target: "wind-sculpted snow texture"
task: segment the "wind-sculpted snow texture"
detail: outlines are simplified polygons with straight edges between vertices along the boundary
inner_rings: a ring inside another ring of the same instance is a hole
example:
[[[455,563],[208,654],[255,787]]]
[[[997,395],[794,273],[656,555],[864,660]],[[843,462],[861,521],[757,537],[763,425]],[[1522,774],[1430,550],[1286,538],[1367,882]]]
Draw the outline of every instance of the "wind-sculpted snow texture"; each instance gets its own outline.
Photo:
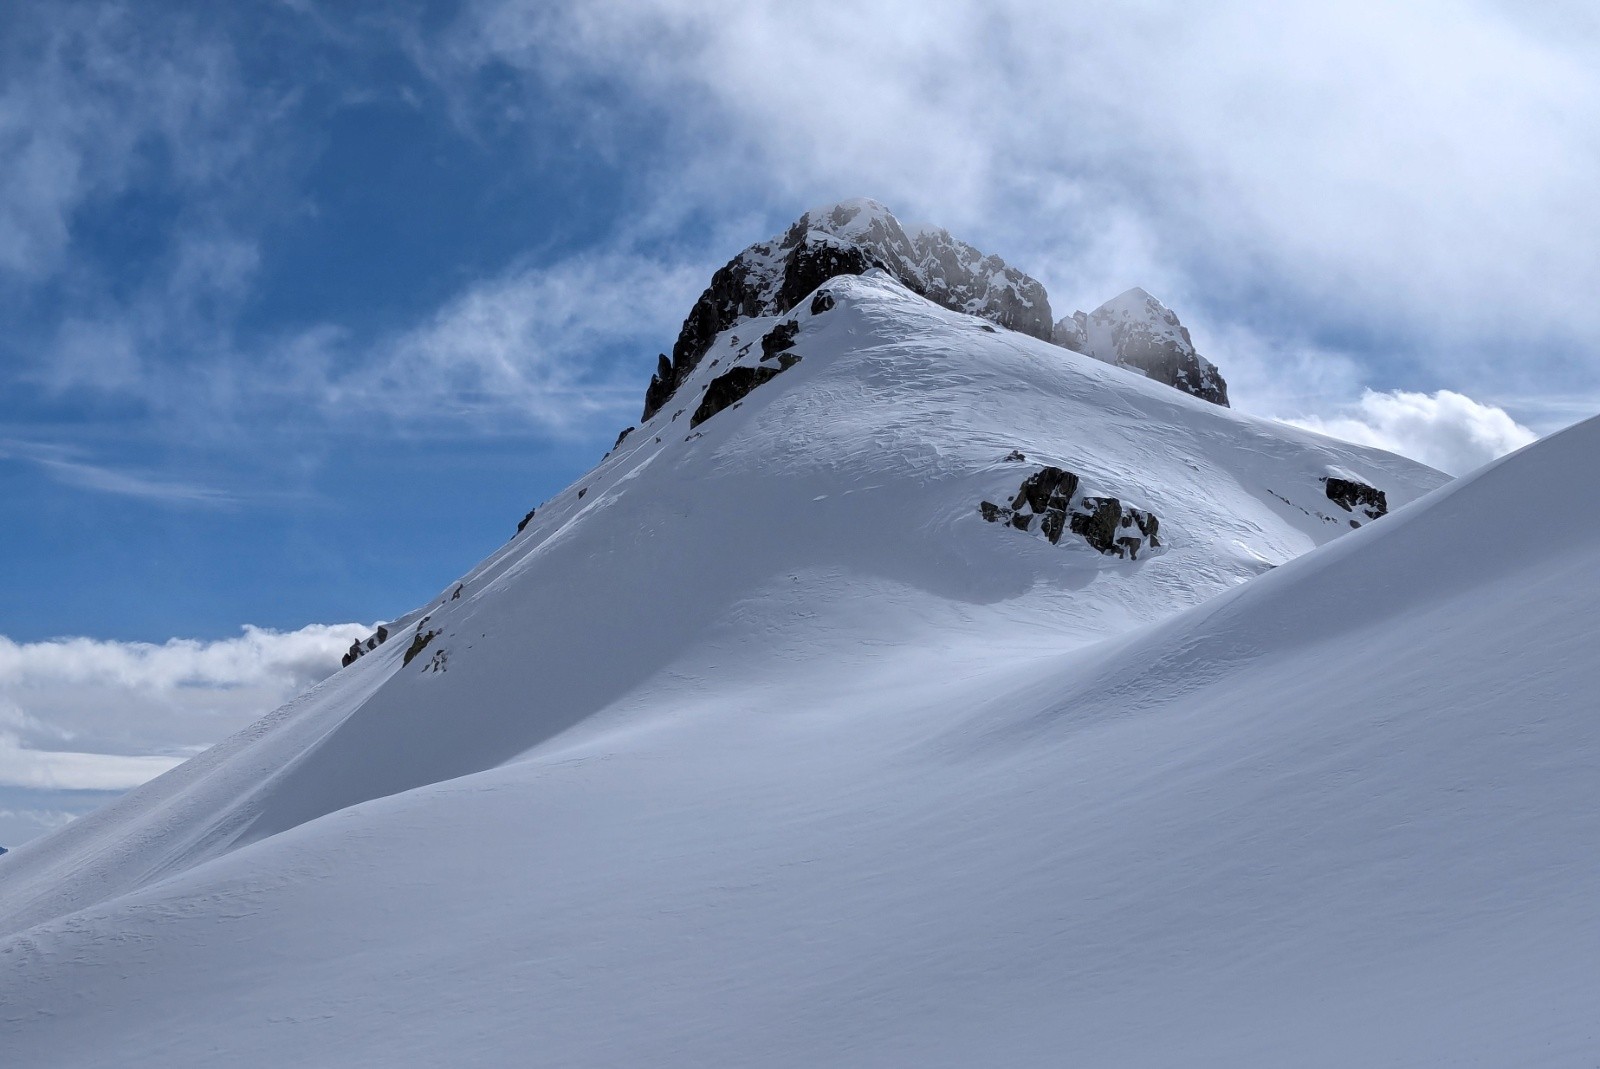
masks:
[[[878,271],[825,282],[827,295],[719,332],[672,400],[478,567],[390,628],[392,636],[310,694],[106,809],[0,860],[0,1025],[8,1064],[35,1066],[406,1065],[1585,1065],[1595,1061],[1600,944],[1598,660],[1600,424],[1583,424],[1452,485],[1412,462],[1236,413],[1092,359],[936,306]],[[1047,466],[1160,517],[1160,549],[1131,560],[985,523],[975,503],[1007,500]],[[689,430],[690,415],[715,377],[763,362],[762,338],[793,318],[792,365]],[[1390,513],[1354,530],[1324,484],[1331,472],[1383,491]],[[1549,538],[1531,540],[1519,501],[1536,501]],[[433,632],[425,652],[402,664],[413,635]]]
[[[1221,406],[1229,405],[1226,383],[1216,366],[1196,352],[1188,331],[1173,312],[1145,291],[1136,287],[1110,300],[1091,313],[1079,311],[1055,324],[1053,338],[1057,344],[1115,365],[1137,369],[1149,377]]]

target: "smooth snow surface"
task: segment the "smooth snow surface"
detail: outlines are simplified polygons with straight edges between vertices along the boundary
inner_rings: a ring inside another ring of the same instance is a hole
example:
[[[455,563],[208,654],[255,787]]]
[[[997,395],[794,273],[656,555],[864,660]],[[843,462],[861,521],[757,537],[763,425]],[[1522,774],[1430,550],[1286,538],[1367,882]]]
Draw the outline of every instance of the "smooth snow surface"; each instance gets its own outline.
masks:
[[[881,275],[829,281],[834,309],[800,319],[796,364],[693,431],[687,426],[702,387],[734,363],[756,364],[769,319],[724,334],[669,406],[472,573],[317,691],[116,804],[0,860],[0,1032],[9,1065],[57,1065],[1593,1065],[1600,1050],[1600,809],[1596,809],[1600,422],[1581,425],[1356,531],[1319,482],[1337,469],[1384,489],[1394,509],[1444,480],[1409,461],[1237,414],[1089,358],[934,307]],[[1165,548],[1129,562],[982,521],[977,501],[1006,499],[1042,463],[1077,471],[1088,489],[1157,513]],[[400,663],[417,627],[439,633],[408,666]]]

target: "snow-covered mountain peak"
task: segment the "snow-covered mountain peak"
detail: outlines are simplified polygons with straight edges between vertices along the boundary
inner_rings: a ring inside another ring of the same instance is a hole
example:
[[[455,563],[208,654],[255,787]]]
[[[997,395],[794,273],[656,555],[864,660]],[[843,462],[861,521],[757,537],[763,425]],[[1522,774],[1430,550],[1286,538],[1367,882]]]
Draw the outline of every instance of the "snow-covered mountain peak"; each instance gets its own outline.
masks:
[[[784,247],[791,247],[809,231],[827,233],[844,241],[860,243],[879,248],[910,243],[909,233],[886,206],[871,198],[857,197],[814,208],[803,214],[784,236]]]
[[[1139,370],[1151,378],[1222,406],[1228,406],[1227,385],[1215,364],[1198,354],[1187,329],[1183,326],[1176,314],[1144,289],[1136,286],[1103,303],[1091,313],[1078,311],[1054,324],[1053,339],[1057,344],[1110,363]]]
[[[1028,651],[1058,656],[1167,617],[1370,522],[1377,502],[1395,509],[1445,480],[1441,474],[1401,458],[1206,404],[1150,380],[929,301],[885,267],[829,278],[782,314],[748,317],[713,335],[669,402],[626,435],[600,464],[532,512],[507,544],[358,650],[347,668],[302,700],[104,812],[5,860],[10,884],[0,889],[0,927],[25,925],[140,888],[156,873],[177,873],[369,802],[484,772],[553,748],[570,732],[663,730],[683,696],[748,682],[783,707],[827,707],[818,685],[881,688],[901,669],[882,649],[953,650],[991,667]],[[804,244],[821,249],[839,238],[811,231]]]
[[[645,396],[643,419],[651,418],[685,381],[719,333],[751,318],[786,314],[830,277],[881,269],[915,292],[938,304],[1047,341],[1052,333],[1051,313],[1044,287],[1036,280],[936,228],[921,228],[910,235],[885,205],[867,198],[854,198],[806,212],[780,236],[751,245],[718,270],[686,318],[670,358],[663,354]]]
[[[1152,378],[1222,406],[1227,404],[1226,385],[1216,367],[1196,354],[1176,316],[1141,289],[1129,290],[1093,313],[1106,323],[1104,340],[1095,348],[1087,338],[1084,312],[1054,324],[1048,295],[1040,282],[995,256],[986,254],[936,226],[905,227],[884,204],[869,198],[853,198],[809,210],[778,236],[752,244],[719,269],[686,318],[670,356],[662,354],[646,393],[642,418],[648,420],[679,390],[719,333],[749,319],[787,314],[829,278],[882,269],[915,293],[947,309],[983,318],[1001,327],[1093,355],[1108,362],[1140,370]]]
[[[827,277],[775,314],[749,314],[711,335],[670,400],[472,570],[365,644],[346,669],[287,707],[96,814],[22,847],[0,863],[0,984],[8,1057],[27,1065],[516,1064],[822,1065],[1168,1063],[1180,1048],[1198,1065],[1577,1064],[1593,1049],[1597,879],[1581,859],[1594,843],[1596,476],[1600,423],[1573,429],[1428,496],[1446,477],[1402,458],[1258,419],[927,299],[885,265]],[[1130,290],[1083,321],[1113,346],[1136,334],[1187,344],[1181,324],[1147,294]],[[790,246],[854,257],[891,219],[847,204]],[[1545,501],[1560,538],[1537,538],[1509,500]]]

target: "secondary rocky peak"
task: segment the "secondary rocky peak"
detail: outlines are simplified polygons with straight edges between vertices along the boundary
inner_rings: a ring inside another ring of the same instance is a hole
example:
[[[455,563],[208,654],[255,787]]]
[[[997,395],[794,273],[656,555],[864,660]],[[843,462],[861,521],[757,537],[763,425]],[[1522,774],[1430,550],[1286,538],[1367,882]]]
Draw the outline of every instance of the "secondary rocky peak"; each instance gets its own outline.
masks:
[[[1135,286],[1101,305],[1091,313],[1078,312],[1055,323],[1053,337],[1054,343],[1112,364],[1137,369],[1149,377],[1213,403],[1228,407],[1227,384],[1216,366],[1196,352],[1189,333],[1175,313],[1143,289]]]
[[[750,318],[786,314],[830,277],[882,268],[911,290],[949,309],[982,317],[1005,327],[1049,341],[1052,329],[1048,297],[1040,282],[936,228],[917,228],[909,233],[888,209],[874,200],[858,198],[806,212],[780,236],[750,246],[717,271],[686,319],[669,360],[664,353],[646,394],[643,418],[649,420],[686,379],[720,332]]]

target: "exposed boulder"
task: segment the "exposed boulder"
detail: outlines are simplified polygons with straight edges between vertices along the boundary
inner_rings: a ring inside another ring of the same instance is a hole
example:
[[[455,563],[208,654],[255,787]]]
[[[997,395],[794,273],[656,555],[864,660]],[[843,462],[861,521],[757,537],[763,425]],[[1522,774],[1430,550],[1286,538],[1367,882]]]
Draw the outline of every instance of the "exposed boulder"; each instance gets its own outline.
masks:
[[[805,214],[780,237],[750,246],[716,272],[684,322],[670,359],[662,355],[646,394],[643,419],[649,420],[687,379],[720,332],[751,318],[786,314],[831,277],[882,268],[915,292],[945,307],[984,318],[1048,341],[1052,330],[1048,298],[1041,283],[937,229],[906,230],[887,209],[873,201],[858,198]],[[832,297],[818,293],[813,299],[813,314],[832,308]]]
[[[517,525],[517,533],[521,533],[533,519],[536,513],[536,508],[529,510]]]
[[[1323,477],[1326,497],[1348,512],[1360,512],[1369,519],[1375,519],[1387,514],[1388,509],[1385,491],[1351,478],[1332,476]]]
[[[1214,404],[1228,407],[1227,385],[1216,366],[1196,352],[1189,334],[1176,315],[1144,290],[1136,287],[1101,305],[1092,313],[1077,312],[1055,323],[1052,340],[1058,345],[1112,364],[1140,370],[1147,376]]]
[[[833,308],[836,302],[832,294],[825,290],[818,290],[813,298],[810,308],[811,315],[819,315]]]
[[[1125,505],[1115,497],[1079,496],[1082,481],[1076,473],[1047,465],[1026,478],[1008,507],[985,500],[979,504],[980,515],[988,522],[1005,523],[1024,531],[1030,531],[1036,518],[1039,522],[1039,529],[1052,544],[1058,543],[1066,530],[1078,535],[1099,552],[1136,559],[1144,545],[1159,549],[1159,521],[1152,513]]]

